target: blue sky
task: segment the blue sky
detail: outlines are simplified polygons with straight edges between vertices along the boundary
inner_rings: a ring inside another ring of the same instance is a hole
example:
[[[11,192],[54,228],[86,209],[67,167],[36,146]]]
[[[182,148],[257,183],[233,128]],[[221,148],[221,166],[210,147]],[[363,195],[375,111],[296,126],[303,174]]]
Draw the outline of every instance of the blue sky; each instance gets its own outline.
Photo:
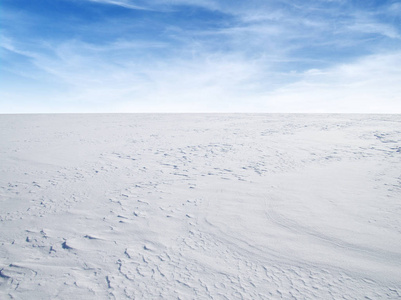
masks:
[[[291,0],[270,1],[266,0],[231,1],[225,0],[157,0],[151,1],[113,0],[0,0],[0,113],[61,112],[328,112],[401,113],[401,1]]]

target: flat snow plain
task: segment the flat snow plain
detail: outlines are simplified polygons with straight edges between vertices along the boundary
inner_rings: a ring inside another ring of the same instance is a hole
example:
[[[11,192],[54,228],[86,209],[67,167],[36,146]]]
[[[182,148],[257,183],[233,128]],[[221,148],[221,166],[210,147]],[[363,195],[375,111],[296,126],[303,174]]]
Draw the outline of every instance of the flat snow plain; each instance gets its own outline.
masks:
[[[401,115],[370,115],[168,114],[67,114],[63,115],[0,115],[0,299],[11,299],[296,299],[401,299]]]

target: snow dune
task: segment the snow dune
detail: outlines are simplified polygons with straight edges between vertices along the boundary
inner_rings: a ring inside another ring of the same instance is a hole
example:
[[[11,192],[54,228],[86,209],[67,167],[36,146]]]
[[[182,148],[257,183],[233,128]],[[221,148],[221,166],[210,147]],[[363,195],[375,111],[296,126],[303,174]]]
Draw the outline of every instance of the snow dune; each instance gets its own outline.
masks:
[[[399,115],[279,115],[260,114],[210,115],[136,114],[68,115],[0,115],[0,299],[210,299],[401,299],[401,119]]]

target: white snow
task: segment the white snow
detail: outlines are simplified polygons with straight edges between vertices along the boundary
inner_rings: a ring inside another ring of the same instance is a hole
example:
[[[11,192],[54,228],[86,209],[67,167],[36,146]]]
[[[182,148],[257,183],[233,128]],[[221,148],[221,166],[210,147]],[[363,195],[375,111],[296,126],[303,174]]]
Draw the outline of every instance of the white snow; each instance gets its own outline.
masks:
[[[152,299],[156,298],[179,299],[401,299],[401,117],[397,115],[363,115],[175,114],[61,114],[57,115],[0,115],[0,299]]]

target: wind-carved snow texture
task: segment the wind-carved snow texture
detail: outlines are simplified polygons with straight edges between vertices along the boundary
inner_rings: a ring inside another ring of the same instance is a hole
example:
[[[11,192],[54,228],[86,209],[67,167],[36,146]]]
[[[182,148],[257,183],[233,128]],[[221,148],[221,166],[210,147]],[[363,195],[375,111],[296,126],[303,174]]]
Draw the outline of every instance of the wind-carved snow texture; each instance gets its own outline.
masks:
[[[401,299],[401,120],[399,115],[142,115],[117,114],[113,115],[0,115],[0,299],[13,299],[242,299]]]

